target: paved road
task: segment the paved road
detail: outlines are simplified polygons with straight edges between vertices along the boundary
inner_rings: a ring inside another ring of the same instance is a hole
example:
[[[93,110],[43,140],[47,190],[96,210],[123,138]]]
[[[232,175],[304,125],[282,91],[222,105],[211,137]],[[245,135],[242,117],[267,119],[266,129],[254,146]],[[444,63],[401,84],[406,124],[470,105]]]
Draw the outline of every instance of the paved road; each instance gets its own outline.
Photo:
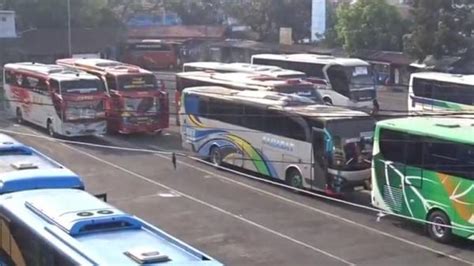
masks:
[[[18,134],[17,138],[58,160],[84,177],[88,190],[94,193],[107,192],[111,203],[143,218],[216,258],[228,265],[446,265],[466,265],[474,263],[473,242],[459,241],[453,245],[438,244],[425,237],[420,227],[395,219],[385,218],[378,222],[374,213],[310,196],[306,196],[231,173],[218,170],[186,158],[178,158],[177,170],[172,166],[169,156],[107,149],[62,143]],[[85,138],[78,141],[96,144],[138,148],[179,150],[180,144],[177,128],[172,128],[161,136],[106,136],[102,138]],[[7,120],[0,118],[0,128],[23,133],[44,136],[44,131],[31,126],[18,126]],[[368,205],[369,200],[368,193],[359,193],[348,196],[347,200]]]

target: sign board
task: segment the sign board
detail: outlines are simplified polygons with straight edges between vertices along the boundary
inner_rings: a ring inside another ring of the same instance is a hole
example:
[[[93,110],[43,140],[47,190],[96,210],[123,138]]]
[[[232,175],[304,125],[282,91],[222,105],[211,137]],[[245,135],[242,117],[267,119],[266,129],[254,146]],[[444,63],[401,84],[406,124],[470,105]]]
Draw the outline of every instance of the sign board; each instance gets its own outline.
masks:
[[[292,28],[287,28],[283,27],[281,28],[280,29],[280,44],[288,45],[292,45],[293,44],[292,33]]]
[[[0,38],[15,38],[17,37],[15,23],[15,11],[1,10],[0,11]]]
[[[311,30],[311,40],[314,41],[318,41],[320,38],[317,37],[317,35],[324,35],[326,31],[326,0],[312,0],[312,9]]]

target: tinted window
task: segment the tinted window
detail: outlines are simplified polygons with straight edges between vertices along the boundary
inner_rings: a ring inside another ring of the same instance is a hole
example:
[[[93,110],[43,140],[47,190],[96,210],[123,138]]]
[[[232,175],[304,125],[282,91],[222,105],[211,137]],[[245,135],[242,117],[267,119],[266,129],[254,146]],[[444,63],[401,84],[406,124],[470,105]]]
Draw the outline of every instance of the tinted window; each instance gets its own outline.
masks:
[[[61,82],[61,92],[64,93],[93,93],[101,91],[103,91],[102,84],[99,80],[68,80],[70,81],[65,81]]]
[[[16,85],[16,81],[14,76],[12,72],[13,71],[7,70],[6,70],[4,74],[5,75],[4,79],[5,77],[5,83],[9,84],[10,85]]]
[[[380,149],[384,159],[398,163],[414,166],[421,167],[425,169],[474,180],[474,146],[429,138],[385,129],[382,129],[380,133]]]
[[[427,139],[426,144],[426,150],[424,158],[425,168],[450,175],[466,178],[474,180],[474,146],[457,143],[448,142],[432,139]]]
[[[107,75],[106,78],[107,86],[109,90],[117,90],[118,88],[117,89],[117,84],[115,76],[109,75]]]
[[[240,104],[228,101],[218,100],[220,99],[211,98],[209,103],[208,112],[208,116],[209,118],[236,125],[241,125],[241,121],[242,117],[241,116],[243,112],[243,106]]]
[[[380,150],[385,160],[389,160],[389,161],[402,163],[405,161],[404,156],[404,150],[405,136],[403,133],[391,130],[381,129],[380,134],[379,144],[380,146]]]
[[[438,100],[469,105],[474,105],[474,86],[469,85],[457,84],[436,81],[430,80],[426,80],[414,78],[413,83],[413,92],[415,96],[416,96]]]

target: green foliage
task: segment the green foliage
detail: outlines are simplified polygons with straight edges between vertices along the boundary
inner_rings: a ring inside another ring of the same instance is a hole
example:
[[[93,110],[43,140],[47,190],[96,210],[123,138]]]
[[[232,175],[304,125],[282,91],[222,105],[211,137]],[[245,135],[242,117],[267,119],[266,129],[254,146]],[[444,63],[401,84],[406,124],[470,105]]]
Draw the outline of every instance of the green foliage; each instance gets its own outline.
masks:
[[[414,25],[411,34],[406,37],[404,45],[405,51],[420,59],[424,59],[428,55],[433,55],[436,57],[440,57],[444,55],[456,55],[464,53],[471,45],[470,39],[474,23],[474,15],[471,0],[459,0],[455,1],[437,0],[416,0],[413,7]]]
[[[341,6],[337,11],[337,16],[336,31],[338,36],[347,52],[352,54],[361,49],[386,50],[394,50],[398,51],[402,49],[402,43],[403,36],[406,31],[405,23],[401,17],[397,9],[393,6],[387,4],[385,0],[360,0],[351,5],[347,4]]]
[[[166,9],[177,13],[182,20],[184,24],[189,25],[209,25],[222,24],[224,15],[222,13],[224,2],[223,0],[164,0],[163,4]]]
[[[279,32],[279,27],[289,27],[293,29],[293,38],[296,40],[309,37],[310,33],[311,13],[311,0],[234,0],[236,1],[228,0],[225,9],[226,13],[251,27],[255,32],[259,33],[262,40],[270,41],[274,41],[278,40]]]
[[[65,28],[68,22],[67,9],[67,0],[3,0],[1,4],[5,8],[15,10],[17,14],[17,18],[20,28],[28,29],[29,28]],[[73,27],[118,26],[120,23],[115,14],[110,11],[107,0],[70,0],[71,8],[71,23]]]

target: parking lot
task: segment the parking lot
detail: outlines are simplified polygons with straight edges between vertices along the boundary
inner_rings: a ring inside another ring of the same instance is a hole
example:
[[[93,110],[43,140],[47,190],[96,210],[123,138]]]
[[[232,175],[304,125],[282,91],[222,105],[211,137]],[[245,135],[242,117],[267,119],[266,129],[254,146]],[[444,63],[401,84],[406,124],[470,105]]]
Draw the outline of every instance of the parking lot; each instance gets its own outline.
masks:
[[[170,118],[172,127],[161,135],[110,136],[75,139],[90,144],[66,143],[46,138],[45,131],[30,125],[17,125],[1,112],[0,127],[21,141],[38,149],[84,177],[87,188],[91,193],[107,193],[109,202],[128,212],[139,216],[228,265],[453,265],[474,264],[473,242],[459,240],[451,245],[444,245],[434,242],[424,235],[421,226],[387,216],[377,223],[377,213],[342,203],[338,203],[312,195],[305,195],[230,172],[219,170],[189,158],[178,156],[176,170],[167,151],[181,152],[180,145],[179,128],[174,126],[174,118]],[[343,200],[368,206],[370,201],[370,192],[362,191],[346,196]],[[384,99],[395,107],[403,104],[402,93],[388,91],[379,95],[379,99]],[[110,146],[130,149],[115,149]]]

